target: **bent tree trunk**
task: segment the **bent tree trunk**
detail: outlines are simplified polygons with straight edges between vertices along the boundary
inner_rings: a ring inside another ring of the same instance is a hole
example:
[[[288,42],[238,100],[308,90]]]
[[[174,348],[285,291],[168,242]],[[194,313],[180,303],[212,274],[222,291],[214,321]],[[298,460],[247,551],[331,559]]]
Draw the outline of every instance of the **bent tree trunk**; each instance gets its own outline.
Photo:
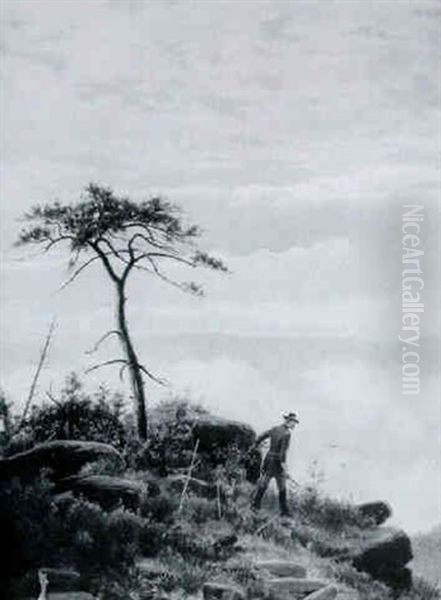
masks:
[[[126,300],[124,292],[124,284],[118,281],[117,288],[117,313],[118,329],[126,358],[129,371],[134,398],[137,421],[137,432],[140,439],[147,440],[147,423],[146,402],[143,377],[141,370],[139,366],[139,362],[130,338],[125,312],[125,304]]]

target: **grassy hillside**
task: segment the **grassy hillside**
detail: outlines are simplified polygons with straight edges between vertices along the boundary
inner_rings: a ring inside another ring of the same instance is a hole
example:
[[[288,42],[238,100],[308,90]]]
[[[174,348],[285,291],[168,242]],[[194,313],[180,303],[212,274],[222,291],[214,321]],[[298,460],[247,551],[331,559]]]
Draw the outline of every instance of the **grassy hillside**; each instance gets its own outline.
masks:
[[[415,535],[412,540],[412,544],[414,555],[414,559],[411,564],[411,567],[416,574],[441,587],[441,524],[439,526],[426,533]]]
[[[77,494],[73,488],[60,494],[48,471],[31,480],[12,479],[0,487],[0,512],[2,519],[1,545],[9,559],[8,598],[36,597],[38,593],[36,571],[42,567],[74,568],[81,574],[83,588],[105,600],[160,600],[199,596],[206,581],[241,586],[247,600],[284,600],[283,595],[274,596],[268,588],[268,582],[256,566],[260,559],[289,559],[304,568],[308,577],[337,585],[337,600],[392,600],[391,589],[354,568],[347,559],[348,551],[357,547],[375,526],[352,505],[322,496],[316,489],[293,487],[289,496],[293,519],[279,518],[276,494],[269,489],[262,510],[256,513],[249,509],[253,486],[246,480],[242,452],[237,447],[224,449],[218,446],[198,452],[193,474],[204,480],[199,488],[190,486],[184,496],[182,491],[194,443],[185,422],[175,422],[177,404],[165,403],[152,414],[149,442],[145,446],[131,436],[129,423],[122,432],[116,425],[122,423],[118,406],[109,414],[100,397],[97,407],[81,395],[77,384],[62,405],[77,420],[78,438],[104,441],[105,432],[110,430],[125,460],[117,464],[102,460],[85,464],[81,477],[116,478],[143,490],[135,504],[123,505],[120,501],[105,507],[99,499]],[[34,414],[27,440],[20,441],[26,448],[50,435],[60,416],[50,407]],[[434,600],[440,597],[435,588],[417,578],[413,588],[402,596],[402,600]],[[199,408],[186,406],[185,414],[189,421],[204,412]],[[425,562],[417,541],[416,565]],[[106,428],[97,427],[105,416]],[[427,542],[421,546],[432,556]]]

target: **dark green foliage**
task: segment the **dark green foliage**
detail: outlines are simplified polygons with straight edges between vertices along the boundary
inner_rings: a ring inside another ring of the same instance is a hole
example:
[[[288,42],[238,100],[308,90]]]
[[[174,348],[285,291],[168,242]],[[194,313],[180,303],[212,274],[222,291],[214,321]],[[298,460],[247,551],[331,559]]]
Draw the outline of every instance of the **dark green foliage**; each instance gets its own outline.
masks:
[[[77,376],[73,373],[66,378],[65,386],[61,391],[59,398],[54,397],[50,403],[46,402],[40,406],[34,406],[26,422],[26,430],[30,439],[35,443],[58,439],[81,440],[94,441],[107,443],[119,449],[123,449],[128,436],[123,420],[124,413],[122,396],[117,393],[110,394],[103,386],[93,395],[87,394]],[[11,454],[17,450],[13,441],[8,448],[8,453]]]
[[[91,183],[85,189],[83,199],[75,205],[62,205],[59,201],[42,206],[35,206],[24,216],[25,220],[36,223],[34,226],[23,230],[19,237],[18,244],[33,242],[49,242],[53,239],[61,238],[69,242],[72,251],[86,249],[88,244],[96,243],[106,236],[112,237],[130,227],[145,225],[156,231],[160,231],[165,240],[171,241],[175,238],[189,241],[201,234],[196,226],[183,227],[178,208],[158,196],[144,202],[134,202],[124,197],[117,196],[111,189]]]
[[[147,497],[143,499],[140,510],[142,516],[152,521],[160,523],[170,523],[173,519],[174,513],[178,505],[179,499],[175,496],[171,495],[167,491],[163,490],[159,495]]]
[[[106,513],[97,505],[75,498],[67,494],[54,501],[52,486],[45,477],[41,476],[32,483],[26,485],[14,480],[8,484],[3,483],[0,490],[0,511],[2,522],[1,550],[3,556],[9,557],[9,564],[5,565],[5,581],[12,590],[12,582],[31,570],[35,570],[43,566],[73,566],[90,582],[107,575],[111,578],[114,571],[121,573],[129,569],[139,551],[141,530],[145,524],[144,519],[121,508]]]

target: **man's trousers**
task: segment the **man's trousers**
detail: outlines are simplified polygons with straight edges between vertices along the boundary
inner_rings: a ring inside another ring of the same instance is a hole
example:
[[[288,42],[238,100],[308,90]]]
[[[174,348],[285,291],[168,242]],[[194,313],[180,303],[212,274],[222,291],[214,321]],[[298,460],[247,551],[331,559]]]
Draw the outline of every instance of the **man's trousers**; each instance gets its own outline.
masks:
[[[262,473],[256,486],[256,491],[252,503],[252,507],[257,510],[260,509],[263,496],[272,478],[275,478],[279,495],[279,499],[280,511],[283,516],[289,516],[289,511],[287,501],[286,475],[280,461],[266,457],[263,468]]]

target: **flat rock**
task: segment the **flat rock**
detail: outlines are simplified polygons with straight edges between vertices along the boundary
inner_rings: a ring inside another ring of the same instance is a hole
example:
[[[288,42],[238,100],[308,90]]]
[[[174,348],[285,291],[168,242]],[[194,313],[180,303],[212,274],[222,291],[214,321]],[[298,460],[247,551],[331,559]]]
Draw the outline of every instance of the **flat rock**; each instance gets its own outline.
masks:
[[[230,585],[211,582],[208,582],[203,585],[203,596],[204,600],[245,600],[245,595],[244,591],[240,588],[236,586]]]
[[[277,577],[284,577],[305,578],[307,574],[305,567],[289,561],[273,559],[271,560],[263,560],[255,563],[257,568],[264,570]]]
[[[357,510],[363,517],[367,517],[371,519],[377,525],[383,524],[386,520],[392,516],[392,510],[389,504],[383,501],[375,501],[357,505]]]
[[[52,479],[57,480],[76,474],[85,464],[103,459],[109,460],[119,466],[123,465],[122,455],[112,446],[104,443],[83,441],[65,440],[57,440],[40,444],[29,450],[0,460],[0,478],[20,477],[26,479],[30,479],[38,475],[41,470],[45,468],[50,469]]]
[[[247,424],[242,422],[225,419],[213,416],[204,416],[197,420],[193,426],[193,435],[194,439],[199,439],[199,449],[211,451],[215,446],[220,447],[224,447],[234,445],[242,449],[247,449],[251,447],[256,439],[256,435],[253,429]]]
[[[337,597],[338,591],[336,586],[332,585],[329,585],[319,590],[307,595],[304,600],[333,600]]]
[[[327,586],[328,582],[320,580],[310,579],[306,579],[291,577],[280,577],[266,580],[266,583],[271,594],[277,595],[279,593],[284,593],[305,594],[314,592]]]
[[[134,509],[138,508],[143,497],[152,496],[159,494],[159,488],[153,482],[149,483],[116,477],[103,475],[91,475],[89,476],[75,476],[64,479],[57,484],[58,490],[63,492],[67,491],[71,491],[76,495],[82,495],[89,500],[97,503],[104,508],[108,509],[116,505],[120,501],[128,508]]]

